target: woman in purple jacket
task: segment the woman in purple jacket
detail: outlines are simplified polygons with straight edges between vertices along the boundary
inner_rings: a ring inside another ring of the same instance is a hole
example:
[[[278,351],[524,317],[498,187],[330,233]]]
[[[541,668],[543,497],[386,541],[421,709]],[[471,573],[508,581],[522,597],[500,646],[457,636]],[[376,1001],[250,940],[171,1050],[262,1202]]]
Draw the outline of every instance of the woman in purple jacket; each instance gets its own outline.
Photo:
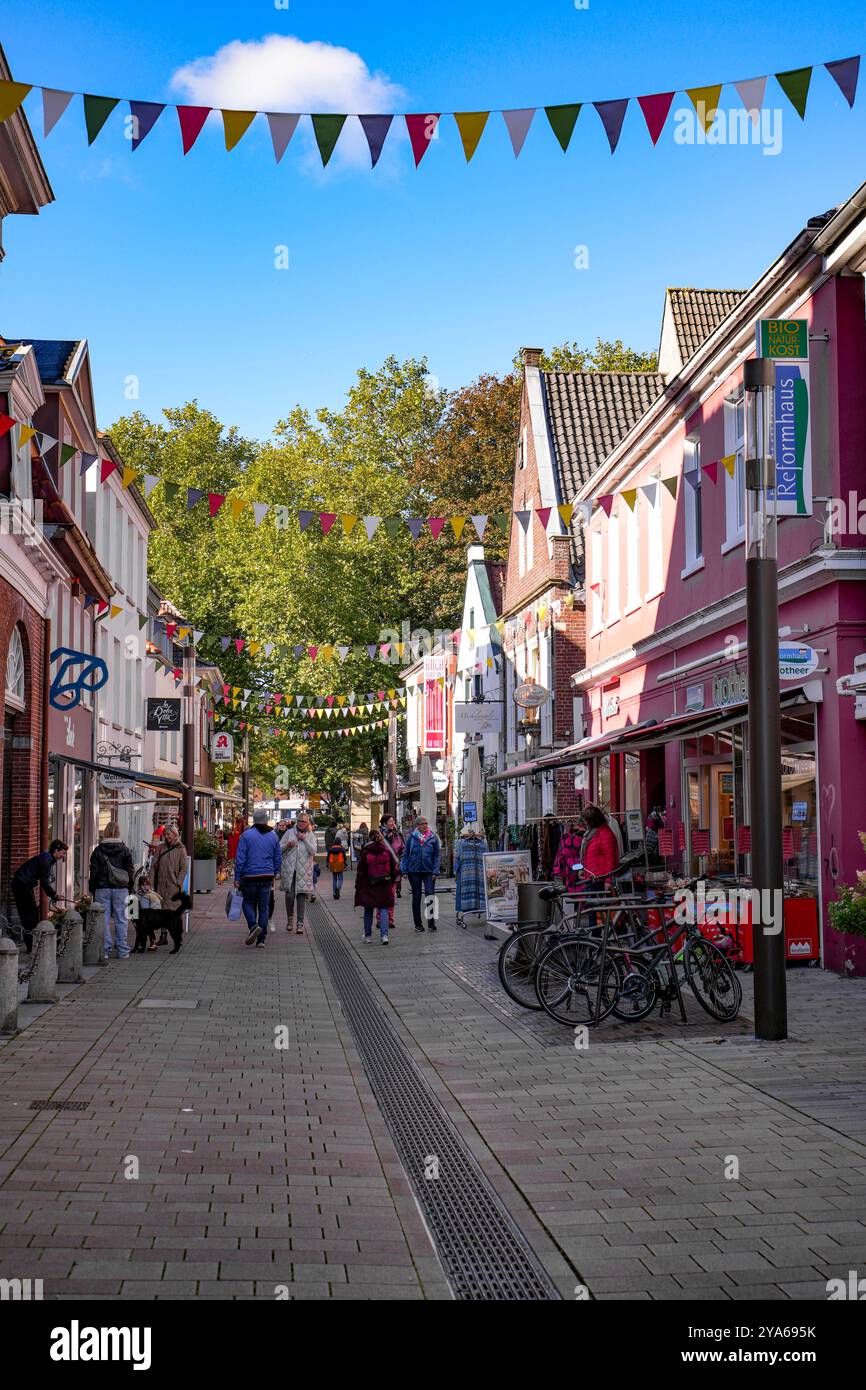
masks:
[[[389,909],[393,908],[395,896],[395,882],[397,874],[397,861],[377,828],[372,831],[368,842],[361,850],[358,861],[355,882],[355,906],[363,907],[364,923],[364,942],[369,943],[372,938],[372,927],[374,910],[378,916],[382,944],[388,944]]]

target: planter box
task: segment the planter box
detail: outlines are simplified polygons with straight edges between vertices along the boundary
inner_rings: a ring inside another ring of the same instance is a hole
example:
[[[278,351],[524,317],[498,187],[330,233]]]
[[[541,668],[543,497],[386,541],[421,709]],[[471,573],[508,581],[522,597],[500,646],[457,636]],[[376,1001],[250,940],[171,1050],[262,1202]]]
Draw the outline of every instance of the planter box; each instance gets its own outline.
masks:
[[[194,892],[211,892],[215,890],[217,885],[217,860],[215,859],[194,860],[193,873]]]

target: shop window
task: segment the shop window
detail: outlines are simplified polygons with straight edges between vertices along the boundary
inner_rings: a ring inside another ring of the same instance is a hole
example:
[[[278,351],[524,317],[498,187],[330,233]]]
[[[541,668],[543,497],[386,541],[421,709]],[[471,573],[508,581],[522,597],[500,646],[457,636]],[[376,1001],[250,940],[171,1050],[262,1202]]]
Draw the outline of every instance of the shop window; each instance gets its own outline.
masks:
[[[664,588],[663,567],[662,502],[661,498],[662,486],[659,482],[655,488],[652,503],[648,498],[647,520],[648,555],[647,560],[647,592],[646,596],[648,600],[658,596]]]
[[[618,517],[610,517],[608,524],[608,605],[607,618],[608,624],[617,621],[620,616],[620,529]]]
[[[5,685],[5,699],[7,706],[19,710],[23,710],[25,701],[25,681],[26,677],[24,651],[20,631],[17,626],[12,631],[7,655]]]
[[[737,394],[725,402],[724,422],[725,436],[725,454],[736,456],[733,478],[725,471],[726,521],[726,547],[736,545],[744,539],[745,531],[744,403],[744,396],[741,388]]]
[[[628,611],[640,606],[640,543],[639,500],[636,498],[634,507],[627,510],[626,517],[627,579],[626,607]]]

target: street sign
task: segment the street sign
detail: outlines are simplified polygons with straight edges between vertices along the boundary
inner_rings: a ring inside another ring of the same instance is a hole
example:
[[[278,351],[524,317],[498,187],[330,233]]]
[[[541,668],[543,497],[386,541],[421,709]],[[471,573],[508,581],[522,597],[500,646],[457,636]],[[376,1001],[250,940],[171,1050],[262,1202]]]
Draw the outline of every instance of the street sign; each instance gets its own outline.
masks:
[[[516,687],[513,693],[514,703],[523,708],[538,708],[546,704],[549,698],[549,692],[545,688],[533,681],[526,681]]]
[[[758,321],[757,330],[757,352],[759,356],[780,360],[808,360],[808,321],[804,319],[783,320],[779,319],[767,319]]]
[[[465,801],[463,804],[463,818],[464,822],[477,822],[477,803],[474,801]]]
[[[234,756],[233,735],[223,732],[215,733],[213,744],[213,758],[214,762],[233,762]]]
[[[819,654],[809,646],[785,644],[779,644],[779,676],[781,680],[792,680],[801,679],[815,671],[819,663]]]

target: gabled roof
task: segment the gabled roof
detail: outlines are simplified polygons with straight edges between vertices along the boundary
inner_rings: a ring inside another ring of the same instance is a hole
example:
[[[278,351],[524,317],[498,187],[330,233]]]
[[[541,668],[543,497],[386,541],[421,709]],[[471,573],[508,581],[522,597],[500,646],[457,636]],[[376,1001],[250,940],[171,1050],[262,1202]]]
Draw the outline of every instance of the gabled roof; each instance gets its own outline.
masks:
[[[20,338],[6,334],[5,339],[8,344],[20,344],[33,347],[42,382],[46,385],[56,385],[69,384],[71,379],[69,375],[73,360],[82,340],[35,340],[27,338]]]
[[[570,502],[620,440],[664,390],[664,378],[658,372],[563,372],[543,371],[542,375],[545,403],[556,468],[563,502]]]
[[[676,374],[688,361],[746,294],[746,290],[677,288],[667,288],[659,354],[659,368],[669,377]]]
[[[476,569],[479,590],[482,600],[485,619],[487,623],[495,621],[502,613],[504,597],[506,568],[505,564],[486,560],[473,562]]]

